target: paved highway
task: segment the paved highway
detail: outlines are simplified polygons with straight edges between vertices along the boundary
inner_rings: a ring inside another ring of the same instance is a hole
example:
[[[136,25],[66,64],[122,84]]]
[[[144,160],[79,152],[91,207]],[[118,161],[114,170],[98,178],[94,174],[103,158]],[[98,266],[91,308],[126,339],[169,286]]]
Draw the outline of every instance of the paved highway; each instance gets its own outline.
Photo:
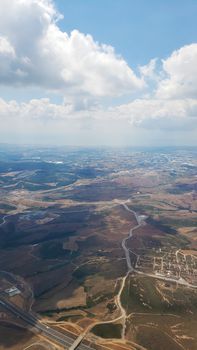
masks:
[[[26,312],[19,308],[15,305],[11,303],[4,299],[0,299],[0,305],[2,306],[15,315],[19,318],[20,318],[27,323],[41,332],[49,339],[53,341],[66,349],[68,349],[73,345],[74,341],[74,339],[51,328],[40,321],[37,317],[32,314]],[[94,349],[90,347],[83,344],[80,344],[78,347],[79,350],[94,350]]]

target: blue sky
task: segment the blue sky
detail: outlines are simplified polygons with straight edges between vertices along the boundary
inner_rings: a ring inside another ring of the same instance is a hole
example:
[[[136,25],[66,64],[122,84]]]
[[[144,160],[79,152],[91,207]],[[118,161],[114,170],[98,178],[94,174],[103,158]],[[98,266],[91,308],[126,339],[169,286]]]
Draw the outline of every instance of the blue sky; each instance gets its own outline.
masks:
[[[129,64],[135,67],[146,64],[152,57],[160,57],[164,58],[169,55],[172,51],[184,45],[197,41],[197,27],[196,23],[197,9],[197,0],[99,0],[85,0],[57,1],[57,2],[58,9],[64,14],[64,20],[60,22],[60,27],[65,31],[70,32],[75,28],[84,33],[91,33],[95,40],[111,45],[126,59]]]
[[[141,146],[180,145],[196,145],[197,135],[197,0],[191,0],[76,0],[68,1],[52,0],[12,0],[12,2],[1,0],[0,7],[0,142],[68,144],[77,145],[137,145]]]

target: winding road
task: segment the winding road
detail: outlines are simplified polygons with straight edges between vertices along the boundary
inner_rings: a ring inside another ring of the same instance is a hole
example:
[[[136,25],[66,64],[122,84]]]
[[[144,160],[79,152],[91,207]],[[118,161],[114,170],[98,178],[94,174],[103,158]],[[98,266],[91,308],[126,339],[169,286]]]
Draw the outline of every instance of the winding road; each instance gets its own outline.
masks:
[[[120,289],[118,294],[116,298],[116,303],[120,311],[120,315],[118,318],[109,321],[96,323],[97,324],[113,323],[121,318],[122,322],[122,340],[125,339],[127,315],[126,311],[122,305],[121,300],[121,296],[124,289],[127,278],[131,272],[135,272],[134,273],[159,279],[166,281],[173,282],[192,288],[197,288],[197,286],[191,285],[188,282],[181,278],[179,280],[168,277],[162,275],[158,275],[146,273],[136,270],[131,261],[129,248],[127,246],[127,241],[133,236],[133,232],[143,225],[143,220],[140,219],[136,212],[129,208],[126,203],[120,204],[129,212],[133,214],[136,220],[137,224],[129,230],[128,236],[123,239],[121,244],[124,251],[127,265],[127,271],[126,275],[122,279]],[[49,339],[62,346],[66,349],[70,349],[74,350],[76,347],[80,350],[94,350],[90,346],[80,343],[83,339],[83,337],[86,333],[74,341],[72,338],[53,329],[44,324],[39,318],[35,316],[31,312],[26,312],[20,309],[13,304],[1,297],[0,304],[2,306],[30,325],[34,327],[38,330]],[[11,215],[4,215],[3,220],[0,226],[3,226],[6,222],[6,218]],[[90,331],[95,324],[88,330]]]
[[[129,235],[122,240],[122,247],[124,251],[128,269],[127,273],[122,279],[121,287],[117,296],[116,302],[121,312],[121,314],[120,318],[121,318],[123,323],[122,334],[122,339],[125,339],[126,325],[127,315],[125,310],[121,302],[121,297],[127,278],[131,272],[133,272],[137,274],[154,278],[169,282],[173,282],[190,288],[197,288],[197,286],[188,283],[187,281],[182,278],[176,279],[172,277],[167,277],[162,275],[147,273],[142,272],[135,269],[131,262],[130,255],[130,251],[128,247],[127,249],[127,242],[133,235],[133,231],[136,230],[143,225],[143,220],[139,220],[139,218],[136,212],[128,207],[126,203],[122,203],[122,206],[128,211],[134,215],[137,223],[137,225],[130,229],[129,234]]]
[[[0,227],[4,225],[6,222],[6,218],[10,216],[11,216],[11,214],[7,214],[3,216],[2,221],[0,224]]]
[[[130,212],[134,215],[137,222],[137,225],[134,227],[130,229],[129,234],[126,238],[123,239],[122,243],[122,247],[125,253],[126,260],[128,269],[128,272],[130,272],[134,271],[134,268],[131,263],[130,254],[129,249],[127,247],[126,242],[132,237],[133,233],[134,230],[138,229],[141,225],[141,224],[137,215],[135,211],[132,210],[124,203],[122,204],[125,209]]]
[[[122,282],[117,298],[116,302],[121,312],[121,317],[123,325],[122,330],[122,339],[125,339],[126,328],[126,324],[127,314],[121,302],[121,297],[123,290],[125,286],[126,280],[128,276],[130,273],[135,271],[133,266],[131,262],[129,248],[127,248],[127,242],[133,235],[133,231],[137,229],[141,226],[142,223],[140,223],[139,219],[136,212],[130,209],[126,204],[127,203],[122,203],[122,206],[128,211],[132,213],[135,217],[137,224],[137,225],[131,228],[129,232],[129,235],[122,240],[122,247],[124,251],[128,269],[127,274],[123,277]]]
[[[137,225],[131,228],[127,237],[125,237],[122,241],[122,247],[124,251],[127,264],[127,271],[126,275],[122,278],[121,285],[118,294],[116,298],[116,304],[120,311],[120,316],[115,319],[103,322],[97,322],[92,325],[89,329],[89,332],[95,325],[102,324],[106,324],[113,323],[119,320],[122,320],[122,328],[121,337],[123,341],[125,339],[126,327],[127,314],[126,311],[122,305],[121,301],[121,297],[127,278],[131,272],[135,272],[135,270],[131,262],[129,248],[127,248],[127,241],[132,237],[133,233],[133,231],[138,229],[142,224],[139,219],[137,213],[129,208],[126,204],[127,203],[121,203],[122,206],[128,211],[134,215],[137,223]]]
[[[127,247],[126,243],[132,236],[133,235],[133,231],[139,228],[143,223],[143,219],[141,222],[136,212],[132,210],[124,203],[122,204],[125,209],[130,212],[135,216],[137,223],[137,224],[135,227],[131,228],[129,233],[128,237],[124,238],[122,242],[122,246],[125,252],[125,255],[129,272],[134,272],[138,274],[169,282],[173,282],[186,287],[196,289],[197,287],[197,286],[189,283],[184,279],[180,277],[181,278],[177,279],[172,277],[168,277],[164,275],[161,274],[157,274],[145,273],[141,271],[136,270],[132,265],[131,263],[129,250]]]

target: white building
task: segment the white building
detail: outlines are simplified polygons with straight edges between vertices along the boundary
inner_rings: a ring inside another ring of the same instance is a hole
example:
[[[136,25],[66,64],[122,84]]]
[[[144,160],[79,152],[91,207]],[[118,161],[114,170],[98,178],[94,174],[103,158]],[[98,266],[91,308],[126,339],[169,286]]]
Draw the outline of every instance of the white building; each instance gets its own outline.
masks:
[[[5,292],[7,294],[11,297],[12,297],[21,293],[21,292],[17,287],[13,286],[13,287],[6,289]]]

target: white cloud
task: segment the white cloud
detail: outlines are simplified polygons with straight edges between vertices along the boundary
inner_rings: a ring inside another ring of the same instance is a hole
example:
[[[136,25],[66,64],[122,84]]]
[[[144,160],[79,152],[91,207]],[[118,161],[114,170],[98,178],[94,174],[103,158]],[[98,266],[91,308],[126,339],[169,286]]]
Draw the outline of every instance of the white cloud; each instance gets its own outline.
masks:
[[[151,79],[153,80],[157,80],[158,78],[158,73],[156,71],[156,66],[158,59],[156,58],[152,59],[151,59],[149,63],[147,65],[141,66],[139,68],[141,75],[145,78]]]
[[[91,125],[91,121],[98,121],[112,123],[116,121],[121,121],[124,123],[128,123],[138,128],[155,129],[166,129],[169,131],[173,129],[179,129],[184,128],[189,129],[193,129],[197,128],[197,100],[189,99],[181,100],[161,100],[139,99],[127,104],[111,108],[103,108],[98,106],[94,108],[73,110],[71,104],[63,104],[61,105],[52,103],[47,97],[42,99],[33,99],[26,103],[17,103],[16,101],[6,102],[1,99],[0,102],[0,119],[8,124],[18,120],[23,121],[24,125],[30,122],[36,125],[37,123],[46,124],[44,123],[56,124],[69,121],[69,120],[78,121],[87,125],[87,119]]]
[[[49,98],[33,99],[25,103],[14,101],[7,102],[0,98],[0,114],[1,126],[4,125],[8,130],[16,127],[18,122],[21,128],[28,126],[36,128],[43,123],[48,124],[58,132],[64,123],[80,122],[80,129],[89,128],[96,123],[102,123],[103,127],[121,122],[129,128],[167,130],[191,130],[197,128],[197,44],[187,45],[173,52],[168,58],[161,60],[154,58],[146,65],[139,67],[140,77],[136,75],[123,58],[117,55],[111,46],[97,43],[91,35],[86,35],[74,29],[70,34],[61,31],[57,23],[61,16],[55,8],[53,1],[47,0],[0,0],[0,85],[14,87],[38,87],[45,97],[49,91],[57,93],[62,97],[64,103],[60,104],[52,103]],[[128,103],[113,107],[102,107],[102,98],[111,97],[115,105],[113,98],[133,93],[139,97]]]
[[[173,52],[170,57],[163,61],[163,69],[165,76],[160,82],[157,89],[156,96],[159,98],[169,99],[178,98],[197,98],[197,44],[196,43],[184,46],[178,50]]]
[[[14,49],[6,38],[2,36],[0,36],[0,54],[1,56],[5,56],[14,58],[15,56],[15,51]]]
[[[107,96],[120,96],[124,94],[132,93],[142,89],[145,85],[143,79],[137,77],[125,61],[117,55],[112,47],[95,42],[91,35],[86,35],[74,29],[70,35],[61,31],[57,25],[57,21],[60,17],[52,1],[46,0],[1,0],[0,5],[0,32],[2,36],[0,45],[4,47],[4,52],[10,53],[10,57],[5,74],[1,69],[0,74],[0,84],[30,85],[42,87],[48,90],[55,90],[64,94],[100,97]],[[2,63],[2,56],[0,50],[0,66]]]
[[[141,99],[135,100],[128,104],[122,105],[113,109],[113,113],[121,118],[125,118],[133,125],[139,127],[151,129],[168,129],[169,131],[173,129],[185,128],[190,129],[197,128],[197,100],[193,99],[181,99],[171,100],[155,99]]]
[[[10,78],[11,65],[13,61],[14,59],[15,61],[15,51],[13,47],[10,43],[7,38],[0,35],[0,72],[1,80],[7,83],[7,82]]]

